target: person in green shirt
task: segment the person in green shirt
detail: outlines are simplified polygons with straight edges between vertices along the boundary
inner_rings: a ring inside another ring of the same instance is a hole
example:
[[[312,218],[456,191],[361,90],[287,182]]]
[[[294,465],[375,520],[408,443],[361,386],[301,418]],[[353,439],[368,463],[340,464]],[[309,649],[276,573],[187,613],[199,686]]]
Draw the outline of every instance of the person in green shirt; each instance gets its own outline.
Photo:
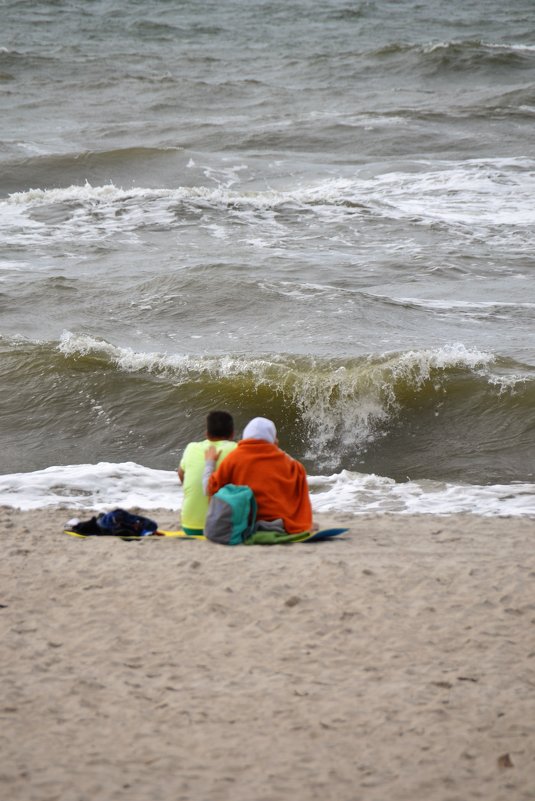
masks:
[[[214,446],[217,453],[217,466],[223,458],[235,448],[237,444],[233,441],[234,433],[234,424],[232,416],[227,411],[212,411],[207,415],[206,426],[206,440],[188,443],[185,449],[177,471],[179,479],[183,486],[183,502],[181,514],[181,528],[185,533],[190,535],[203,533],[209,499],[203,492],[202,478],[205,466],[205,452],[208,447]]]

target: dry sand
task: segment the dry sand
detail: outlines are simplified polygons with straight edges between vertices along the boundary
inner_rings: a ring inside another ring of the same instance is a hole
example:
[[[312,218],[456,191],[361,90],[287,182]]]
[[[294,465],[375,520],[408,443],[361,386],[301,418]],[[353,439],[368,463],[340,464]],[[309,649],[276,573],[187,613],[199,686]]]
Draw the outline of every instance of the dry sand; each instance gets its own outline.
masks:
[[[535,520],[460,516],[341,516],[351,530],[345,539],[313,545],[226,548],[205,542],[150,539],[140,542],[72,538],[61,533],[70,511],[18,512],[2,508],[0,518],[3,543],[1,598],[0,798],[10,801],[418,801],[535,800]],[[150,513],[162,527],[176,527],[177,519],[171,512]],[[322,525],[342,522],[319,516]]]

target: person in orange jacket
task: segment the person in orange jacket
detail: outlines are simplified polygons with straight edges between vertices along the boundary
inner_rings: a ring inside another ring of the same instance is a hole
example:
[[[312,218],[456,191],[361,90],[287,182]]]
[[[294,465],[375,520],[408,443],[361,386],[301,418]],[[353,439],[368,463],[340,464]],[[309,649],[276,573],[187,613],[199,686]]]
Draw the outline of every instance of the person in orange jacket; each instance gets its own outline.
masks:
[[[278,447],[276,427],[272,421],[263,417],[256,417],[248,423],[236,448],[226,456],[216,469],[215,465],[219,455],[215,446],[208,447],[205,452],[205,470],[202,482],[206,493],[209,497],[226,484],[247,485],[252,489],[256,499],[258,528],[277,529],[292,534],[314,530],[311,503],[305,467]]]

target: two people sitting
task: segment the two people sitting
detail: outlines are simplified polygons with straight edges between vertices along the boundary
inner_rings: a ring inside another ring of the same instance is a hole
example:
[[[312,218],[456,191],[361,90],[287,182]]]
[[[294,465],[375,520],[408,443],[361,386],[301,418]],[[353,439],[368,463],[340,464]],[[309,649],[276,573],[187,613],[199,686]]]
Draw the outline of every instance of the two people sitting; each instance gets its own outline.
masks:
[[[276,427],[272,421],[263,417],[256,417],[248,423],[239,442],[233,442],[234,427],[231,415],[226,412],[211,412],[207,418],[206,440],[196,443],[189,443],[184,452],[178,471],[178,476],[184,487],[184,500],[182,510],[182,528],[187,534],[202,533],[210,496],[226,484],[248,485],[252,490],[257,501],[257,518],[259,527],[274,529],[294,534],[313,530],[312,509],[305,468],[301,463],[291,457],[278,447]]]

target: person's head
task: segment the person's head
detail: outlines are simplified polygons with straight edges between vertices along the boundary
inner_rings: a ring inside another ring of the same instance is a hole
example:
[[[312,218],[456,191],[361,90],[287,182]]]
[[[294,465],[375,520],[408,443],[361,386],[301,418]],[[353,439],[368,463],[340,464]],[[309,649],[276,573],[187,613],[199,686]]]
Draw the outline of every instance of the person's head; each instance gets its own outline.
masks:
[[[231,439],[234,434],[234,423],[232,415],[225,411],[211,411],[207,416],[207,437],[214,440],[225,439]]]
[[[244,439],[261,439],[273,444],[277,443],[277,434],[275,424],[270,420],[263,417],[256,417],[249,422],[244,429],[242,437]]]

